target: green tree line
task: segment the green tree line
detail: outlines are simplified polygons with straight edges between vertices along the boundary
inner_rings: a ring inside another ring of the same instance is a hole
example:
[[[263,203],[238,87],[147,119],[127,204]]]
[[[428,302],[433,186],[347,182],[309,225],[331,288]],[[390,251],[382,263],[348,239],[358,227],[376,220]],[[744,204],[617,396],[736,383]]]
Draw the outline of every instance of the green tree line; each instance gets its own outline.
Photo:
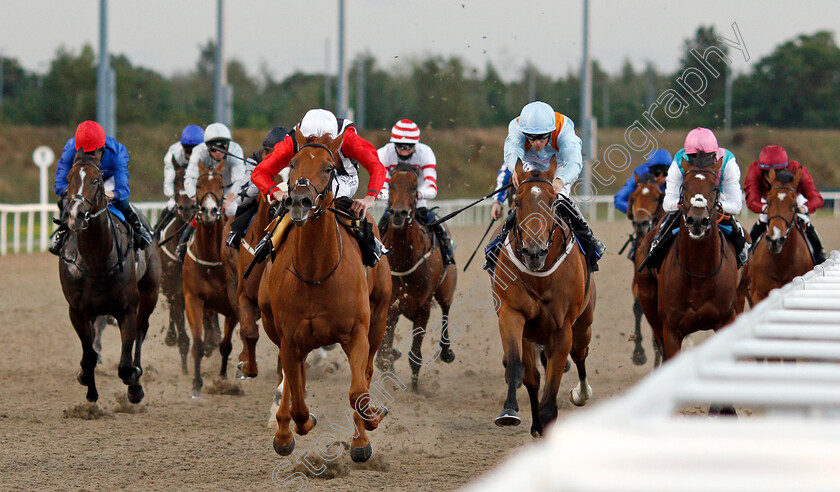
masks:
[[[398,119],[409,116],[425,128],[479,128],[505,126],[527,101],[540,98],[577,121],[580,102],[580,78],[575,71],[557,79],[540,72],[532,63],[524,67],[518,80],[504,81],[495,66],[471,67],[463,58],[434,56],[404,62],[404,66],[386,71],[370,53],[359,56],[348,73],[350,107],[365,107],[364,113],[354,117],[368,128],[388,128]],[[840,51],[831,32],[820,31],[784,42],[733,79],[733,126],[755,126],[817,128],[840,127]],[[609,74],[593,61],[593,112],[602,127],[625,127],[631,125],[665,91],[672,89],[689,103],[671,125],[722,127],[724,114],[724,77],[707,77],[700,105],[680,82],[690,68],[708,70],[690,51],[701,53],[713,45],[728,57],[730,52],[712,27],[701,27],[684,43],[680,69],[673,73],[660,72],[651,63],[639,72],[628,60],[617,74]],[[45,74],[37,74],[23,68],[18,60],[5,56],[2,61],[2,100],[0,119],[9,124],[44,126],[70,126],[95,116],[97,58],[91,46],[86,45],[77,51],[60,47]],[[191,71],[166,77],[150,69],[133,65],[124,54],[110,57],[117,78],[117,116],[119,125],[183,124],[212,121],[214,47],[211,41],[199,47],[198,61]],[[227,65],[227,76],[234,93],[234,127],[268,128],[276,124],[291,125],[310,107],[333,107],[335,77],[321,74],[296,73],[276,81],[264,70],[258,74],[249,73],[241,62],[232,58]],[[706,62],[718,73],[726,71],[726,60],[712,56]],[[357,70],[364,70],[363,105],[357,99]]]

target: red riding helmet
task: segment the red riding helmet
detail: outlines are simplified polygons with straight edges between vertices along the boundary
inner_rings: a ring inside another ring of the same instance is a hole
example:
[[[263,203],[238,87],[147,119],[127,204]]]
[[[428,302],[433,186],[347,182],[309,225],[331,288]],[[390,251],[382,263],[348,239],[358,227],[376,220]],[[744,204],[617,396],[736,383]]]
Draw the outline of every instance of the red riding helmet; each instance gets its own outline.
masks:
[[[75,150],[82,149],[86,152],[90,152],[105,146],[106,136],[103,127],[95,121],[87,120],[79,124],[76,130],[75,137]]]
[[[783,147],[776,145],[770,145],[763,148],[759,156],[758,163],[758,167],[763,170],[776,169],[782,169],[787,167],[789,163],[789,159],[785,150]]]

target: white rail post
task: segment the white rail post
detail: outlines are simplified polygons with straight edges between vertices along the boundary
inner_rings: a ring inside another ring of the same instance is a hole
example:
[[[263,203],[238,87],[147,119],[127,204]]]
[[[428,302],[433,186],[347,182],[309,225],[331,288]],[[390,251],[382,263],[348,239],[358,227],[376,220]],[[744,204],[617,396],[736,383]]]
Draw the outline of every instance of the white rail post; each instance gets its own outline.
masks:
[[[32,157],[35,164],[40,169],[40,203],[42,207],[40,226],[40,250],[45,251],[47,247],[47,237],[49,226],[47,207],[48,187],[48,170],[56,158],[52,149],[46,145],[41,145],[34,150]],[[34,222],[30,220],[29,227],[34,227]]]

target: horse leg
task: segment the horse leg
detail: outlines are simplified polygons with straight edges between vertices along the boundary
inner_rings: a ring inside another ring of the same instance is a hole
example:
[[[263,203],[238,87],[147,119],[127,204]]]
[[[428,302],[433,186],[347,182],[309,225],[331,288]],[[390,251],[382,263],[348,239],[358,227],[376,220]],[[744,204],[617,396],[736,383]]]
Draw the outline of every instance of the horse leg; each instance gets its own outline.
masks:
[[[305,435],[314,427],[317,422],[314,416],[309,411],[304,399],[305,391],[305,377],[304,360],[298,360],[293,350],[286,343],[281,349],[283,365],[286,378],[284,392],[288,388],[290,393],[291,411],[290,415],[295,423],[295,431],[300,435]]]
[[[383,292],[377,292],[376,289],[369,299],[370,307],[370,327],[368,333],[368,337],[369,348],[366,371],[367,384],[370,385],[372,378],[374,366],[374,357],[380,352],[380,348],[388,328],[388,321],[389,307],[391,296],[389,292],[386,296]]]
[[[103,315],[96,318],[94,324],[94,334],[93,347],[97,354],[97,364],[102,364],[101,347],[101,338],[104,331],[107,325],[107,315]]]
[[[556,399],[564,369],[570,352],[572,341],[572,329],[570,323],[564,321],[564,325],[551,334],[545,347],[548,363],[546,370],[546,381],[539,407],[540,422],[544,429],[556,419],[557,413]]]
[[[258,369],[256,357],[256,345],[259,338],[259,329],[257,325],[257,321],[260,317],[260,313],[256,305],[249,301],[243,293],[238,300],[240,320],[240,334],[243,344],[243,348],[238,361],[236,379],[250,379],[258,376]]]
[[[394,361],[401,357],[401,352],[397,349],[393,348],[393,341],[395,332],[395,328],[400,315],[398,303],[395,302],[389,306],[384,334],[376,356],[376,366],[382,371],[388,371],[392,370]]]
[[[635,319],[634,336],[634,349],[632,358],[632,362],[636,365],[646,365],[647,359],[644,348],[642,344],[643,338],[641,331],[641,321],[643,313],[638,297],[634,297],[633,310]]]
[[[138,335],[137,322],[138,320],[137,311],[139,300],[136,300],[133,304],[129,304],[124,311],[118,318],[118,322],[121,336],[121,355],[118,367],[118,374],[123,383],[129,386],[133,385],[142,372],[140,368],[134,365],[133,356],[133,352]]]
[[[370,404],[371,397],[369,390],[367,374],[367,366],[370,348],[364,324],[360,324],[356,328],[348,343],[342,343],[342,347],[349,361],[351,372],[351,385],[349,395],[350,406],[355,411],[354,418],[356,433],[352,439],[350,451],[351,459],[356,462],[366,462],[372,455],[372,447],[366,433],[376,429],[383,418],[388,414],[387,407]]]
[[[170,314],[170,319],[174,319],[175,326],[177,330],[177,343],[179,348],[179,352],[181,360],[181,368],[184,375],[188,375],[188,368],[187,363],[190,346],[190,339],[187,330],[185,316],[185,304],[183,295],[181,295],[175,308]]]
[[[80,311],[70,308],[69,315],[74,328],[79,338],[82,345],[83,355],[80,363],[81,369],[77,377],[80,384],[88,387],[86,399],[91,402],[96,402],[98,399],[98,394],[95,383],[95,369],[97,362],[97,354],[93,347],[94,331],[92,322],[86,318]]]
[[[525,318],[519,313],[503,306],[499,312],[499,324],[504,354],[505,378],[508,388],[507,396],[502,410],[495,420],[496,426],[518,426],[522,421],[518,415],[519,407],[515,392],[523,382],[524,368],[522,361],[522,340]]]
[[[225,316],[225,326],[224,337],[219,344],[219,348],[222,361],[221,362],[220,377],[225,378],[227,377],[227,369],[229,356],[232,351],[232,334],[235,327],[238,322],[238,317],[234,314]]]
[[[442,314],[440,348],[441,346],[440,359],[446,363],[452,363],[455,359],[455,355],[451,348],[451,339],[449,333],[449,315],[450,305],[441,305]]]
[[[528,392],[532,416],[532,424],[530,434],[535,438],[543,434],[543,428],[540,422],[538,410],[539,406],[538,399],[539,395],[540,375],[537,367],[536,356],[536,346],[531,342],[523,340],[522,344],[524,372],[523,383]]]
[[[666,361],[678,354],[681,349],[681,345],[683,337],[677,331],[674,327],[665,324],[663,327],[662,339],[663,357],[664,361]]]
[[[578,373],[579,381],[578,385],[570,391],[569,396],[572,403],[577,406],[584,406],[592,396],[592,389],[589,385],[587,379],[587,373],[585,363],[589,350],[589,345],[591,341],[591,325],[594,319],[594,302],[591,302],[575,322],[572,327],[572,339],[570,355],[576,367]]]
[[[201,390],[203,386],[203,382],[201,374],[201,362],[205,352],[204,345],[204,301],[199,297],[185,292],[185,303],[187,319],[193,340],[192,349],[194,360],[194,371],[193,388],[191,394],[191,398],[197,398],[201,396]]]
[[[422,344],[430,314],[430,305],[428,304],[419,309],[416,314],[414,321],[414,328],[412,332],[412,347],[408,357],[412,373],[412,391],[417,392],[420,368],[423,364],[422,349]]]
[[[282,394],[276,414],[278,429],[273,440],[273,446],[276,453],[282,456],[287,456],[293,452],[295,447],[295,439],[290,430],[291,414],[290,410],[291,398],[290,386],[288,383],[284,385],[282,379],[282,373],[277,377],[281,381],[278,386],[278,390]],[[278,359],[283,356],[281,349]]]
[[[208,357],[212,355],[213,351],[219,346],[220,341],[222,338],[218,317],[218,313],[207,309],[204,313],[205,339],[204,341],[205,351],[204,355]]]
[[[169,322],[164,342],[168,346],[174,346],[178,344],[178,327],[177,318],[179,315],[183,321],[183,305],[182,303],[180,311],[172,298],[168,298],[169,312]]]

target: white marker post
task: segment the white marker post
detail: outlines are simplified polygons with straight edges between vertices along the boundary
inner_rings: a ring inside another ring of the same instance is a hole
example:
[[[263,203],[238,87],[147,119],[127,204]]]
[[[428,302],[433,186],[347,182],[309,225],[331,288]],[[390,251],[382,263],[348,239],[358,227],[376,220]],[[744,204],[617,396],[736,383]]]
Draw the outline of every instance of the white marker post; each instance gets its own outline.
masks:
[[[55,155],[52,149],[46,145],[41,145],[34,150],[32,157],[34,163],[40,170],[40,202],[41,206],[40,251],[46,251],[49,226],[48,209],[48,169],[55,160]],[[33,223],[28,225],[33,228]]]

